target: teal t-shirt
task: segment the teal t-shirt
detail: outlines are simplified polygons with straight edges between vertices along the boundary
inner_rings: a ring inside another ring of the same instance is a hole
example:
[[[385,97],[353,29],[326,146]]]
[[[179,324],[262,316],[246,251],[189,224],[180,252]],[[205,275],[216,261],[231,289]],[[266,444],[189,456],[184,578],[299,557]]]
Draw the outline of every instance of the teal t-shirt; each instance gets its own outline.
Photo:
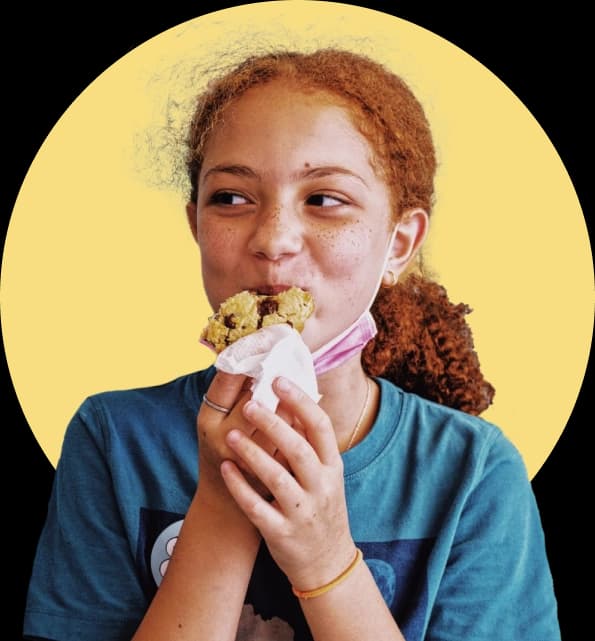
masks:
[[[483,420],[406,393],[384,379],[377,379],[381,390],[380,410],[373,428],[364,440],[343,455],[345,484],[352,535],[407,641],[560,641],[556,603],[538,510],[521,456],[499,428]],[[85,400],[68,426],[56,472],[46,523],[40,538],[29,589],[24,625],[24,635],[61,641],[130,641],[162,578],[197,482],[196,413],[215,370],[210,368],[155,387],[100,393]],[[247,593],[237,637],[238,641],[306,641],[312,638],[288,582],[262,544]]]

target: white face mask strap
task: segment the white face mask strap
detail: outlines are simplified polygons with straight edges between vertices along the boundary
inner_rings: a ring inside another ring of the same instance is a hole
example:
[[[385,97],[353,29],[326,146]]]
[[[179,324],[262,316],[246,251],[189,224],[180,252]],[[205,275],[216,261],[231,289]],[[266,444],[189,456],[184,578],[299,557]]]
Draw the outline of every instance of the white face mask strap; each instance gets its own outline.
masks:
[[[399,223],[397,223],[394,228],[389,239],[387,247],[385,251],[385,255],[382,267],[371,299],[366,309],[366,311],[370,309],[376,297],[381,286],[384,275],[391,257],[393,247],[395,238],[399,227]]]

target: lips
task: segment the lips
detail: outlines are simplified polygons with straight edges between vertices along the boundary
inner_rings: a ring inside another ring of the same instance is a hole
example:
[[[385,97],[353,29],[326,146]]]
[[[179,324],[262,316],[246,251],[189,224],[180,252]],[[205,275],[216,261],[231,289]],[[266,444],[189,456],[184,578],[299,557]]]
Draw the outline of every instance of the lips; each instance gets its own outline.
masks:
[[[261,295],[275,295],[280,293],[289,289],[295,285],[287,284],[277,284],[273,285],[271,284],[269,285],[260,285],[251,289]]]

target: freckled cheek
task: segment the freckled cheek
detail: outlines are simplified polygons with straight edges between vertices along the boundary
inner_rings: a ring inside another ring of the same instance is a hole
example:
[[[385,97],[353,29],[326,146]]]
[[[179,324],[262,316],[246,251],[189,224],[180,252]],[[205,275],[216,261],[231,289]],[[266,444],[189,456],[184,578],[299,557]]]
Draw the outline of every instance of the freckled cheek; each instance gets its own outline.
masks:
[[[330,319],[340,317],[346,320],[351,320],[346,313],[346,308],[358,315],[369,302],[378,281],[385,246],[384,239],[370,229],[359,227],[342,234],[328,235],[325,244],[319,243],[319,272],[323,279],[321,292],[322,298],[318,312],[321,318]]]
[[[202,257],[203,262],[215,269],[218,265],[229,269],[230,263],[230,258],[238,255],[240,250],[238,236],[232,228],[220,226],[214,228],[205,225],[198,228],[198,243]]]
[[[363,262],[361,254],[354,252],[353,253],[337,250],[332,253],[326,254],[324,258],[324,273],[333,280],[348,281],[362,268]]]
[[[318,254],[324,265],[324,270],[330,277],[344,280],[362,267],[370,256],[370,234],[354,231],[345,231],[341,233],[330,232],[318,235]]]

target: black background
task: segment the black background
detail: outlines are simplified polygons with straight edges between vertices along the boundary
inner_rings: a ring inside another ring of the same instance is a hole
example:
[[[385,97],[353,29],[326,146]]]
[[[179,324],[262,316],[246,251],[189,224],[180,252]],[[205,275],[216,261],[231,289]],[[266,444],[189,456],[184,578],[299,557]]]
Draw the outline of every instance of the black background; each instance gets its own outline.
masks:
[[[3,161],[1,197],[3,231],[5,231],[18,190],[40,145],[69,104],[108,66],[154,35],[203,13],[239,3],[156,3],[152,9],[148,3],[122,3],[111,6],[103,2],[62,7],[48,2],[34,9],[26,2],[2,11],[2,124],[0,140]],[[538,13],[519,14],[516,5],[480,3],[474,11],[421,9],[424,3],[393,2],[381,6],[359,1],[353,4],[375,8],[415,23],[451,41],[490,69],[520,98],[547,133],[571,176],[589,225],[593,216],[592,191],[587,184],[587,152],[592,140],[592,102],[588,94],[594,73],[587,63],[587,47],[592,37],[586,12],[575,3],[564,3],[565,11],[541,8]],[[582,639],[592,630],[587,592],[593,578],[586,573],[593,557],[586,516],[593,504],[591,494],[593,461],[588,460],[587,432],[594,422],[587,410],[589,373],[569,422],[551,456],[532,482],[541,512],[558,601],[563,641]],[[53,470],[29,429],[16,398],[3,357],[3,429],[5,436],[6,495],[4,561],[4,584],[10,598],[0,629],[2,639],[19,639],[28,578],[36,541],[44,518]],[[560,224],[564,224],[564,212],[560,212]]]

